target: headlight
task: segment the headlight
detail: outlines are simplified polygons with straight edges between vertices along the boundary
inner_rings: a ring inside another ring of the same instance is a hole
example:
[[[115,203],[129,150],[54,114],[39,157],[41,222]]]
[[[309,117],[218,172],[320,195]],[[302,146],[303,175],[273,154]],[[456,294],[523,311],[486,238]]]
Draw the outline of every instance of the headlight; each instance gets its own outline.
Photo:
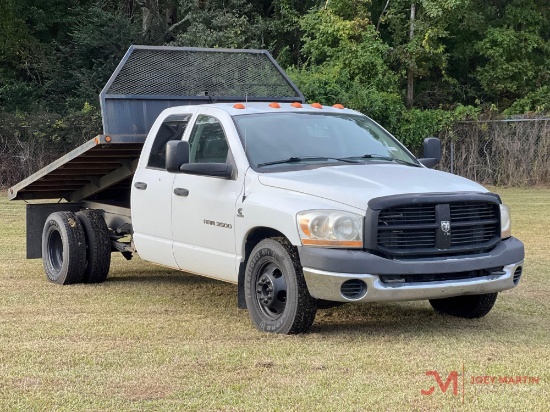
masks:
[[[346,248],[363,248],[363,220],[362,216],[347,212],[330,210],[312,210],[298,213],[297,218],[298,227],[303,246],[339,247]]]
[[[507,238],[511,236],[511,223],[510,210],[508,206],[503,204],[500,205],[501,225],[501,238],[503,239]]]

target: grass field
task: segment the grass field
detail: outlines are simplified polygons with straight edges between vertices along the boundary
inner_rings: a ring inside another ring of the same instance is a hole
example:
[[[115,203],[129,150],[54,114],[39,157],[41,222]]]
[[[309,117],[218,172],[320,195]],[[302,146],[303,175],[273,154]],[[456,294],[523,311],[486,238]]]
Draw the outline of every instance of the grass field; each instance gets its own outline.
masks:
[[[236,286],[152,266],[136,258],[129,263],[115,254],[109,279],[103,284],[59,287],[46,281],[40,260],[25,260],[24,204],[0,198],[0,410],[91,411],[185,411],[189,410],[250,411],[432,411],[486,411],[491,410],[550,411],[550,189],[497,189],[512,209],[514,235],[526,242],[526,270],[518,288],[500,294],[493,311],[481,320],[464,320],[436,315],[427,302],[348,305],[319,312],[310,335],[283,336],[260,333],[250,323],[247,312],[236,309]],[[538,383],[470,383],[482,376],[538,377]],[[444,384],[451,372],[457,371],[457,396],[451,383],[445,394],[426,371],[438,371]],[[435,386],[432,396],[422,395],[420,390]]]

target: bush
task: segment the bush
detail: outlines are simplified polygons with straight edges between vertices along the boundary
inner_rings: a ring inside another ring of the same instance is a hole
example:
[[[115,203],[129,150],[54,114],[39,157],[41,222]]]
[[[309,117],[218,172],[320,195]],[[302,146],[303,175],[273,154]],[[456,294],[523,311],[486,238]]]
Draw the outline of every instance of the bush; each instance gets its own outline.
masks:
[[[0,187],[10,186],[27,177],[47,164],[98,134],[101,130],[101,119],[98,109],[86,103],[82,110],[73,112],[63,117],[58,114],[46,112],[32,113],[16,113],[0,112]]]
[[[465,106],[459,105],[452,110],[433,109],[429,110],[410,109],[403,112],[397,129],[395,133],[399,140],[416,153],[419,153],[424,139],[428,137],[434,136],[438,137],[443,135],[447,136],[452,133],[452,129],[457,122],[477,118],[479,114],[479,110],[471,106]]]
[[[479,109],[469,106],[458,105],[453,110],[433,109],[428,110],[412,109],[406,109],[402,99],[396,92],[379,90],[372,86],[368,87],[357,81],[351,81],[344,79],[338,69],[325,66],[309,69],[301,69],[291,68],[286,71],[304,94],[308,102],[319,102],[326,105],[340,103],[349,108],[360,111],[379,123],[398,138],[403,143],[414,152],[419,153],[423,141],[426,137],[435,136],[449,132],[457,121],[476,119],[479,114]]]

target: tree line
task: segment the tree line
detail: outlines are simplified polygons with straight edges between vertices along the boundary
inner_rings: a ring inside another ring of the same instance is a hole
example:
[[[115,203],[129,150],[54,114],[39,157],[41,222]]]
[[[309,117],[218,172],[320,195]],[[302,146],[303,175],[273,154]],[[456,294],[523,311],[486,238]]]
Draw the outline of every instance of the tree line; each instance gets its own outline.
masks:
[[[447,130],[455,121],[478,117],[550,112],[550,5],[547,0],[78,0],[2,0],[0,6],[0,153],[15,135],[22,146],[32,140],[46,142],[53,151],[63,151],[101,132],[98,94],[130,44],[268,49],[310,100],[330,104],[338,102],[361,111],[376,119],[408,145],[417,148],[424,137]]]

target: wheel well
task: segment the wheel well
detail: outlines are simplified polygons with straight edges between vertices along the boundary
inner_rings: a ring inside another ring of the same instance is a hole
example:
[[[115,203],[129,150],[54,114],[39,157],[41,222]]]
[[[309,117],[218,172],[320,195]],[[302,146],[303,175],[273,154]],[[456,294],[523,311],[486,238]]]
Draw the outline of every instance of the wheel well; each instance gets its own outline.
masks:
[[[266,227],[257,227],[250,231],[247,236],[244,246],[244,260],[239,264],[238,283],[238,308],[243,309],[247,309],[244,294],[244,278],[246,267],[246,263],[251,252],[258,243],[264,239],[275,237],[285,237],[285,235],[274,229]]]

